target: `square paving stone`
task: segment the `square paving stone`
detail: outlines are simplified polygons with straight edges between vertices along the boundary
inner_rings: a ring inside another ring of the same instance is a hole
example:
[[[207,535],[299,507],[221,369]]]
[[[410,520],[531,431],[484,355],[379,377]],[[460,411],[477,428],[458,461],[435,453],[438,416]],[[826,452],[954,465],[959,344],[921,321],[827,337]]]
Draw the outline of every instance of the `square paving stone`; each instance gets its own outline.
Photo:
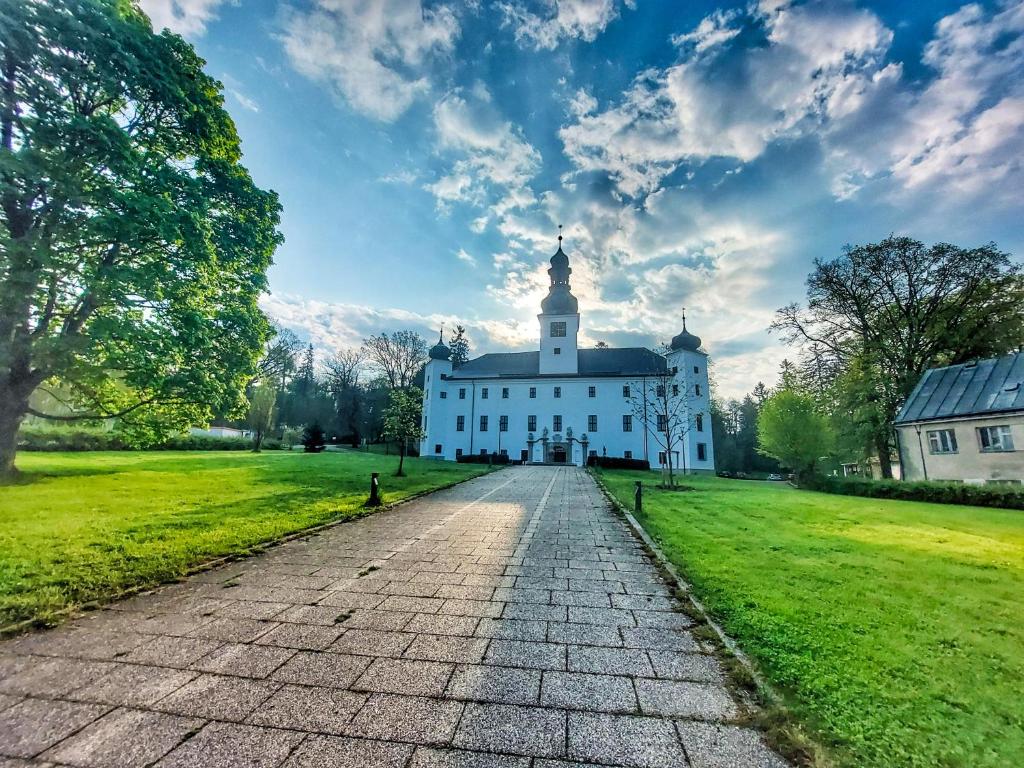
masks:
[[[496,639],[491,641],[485,657],[485,663],[514,667],[550,670],[566,670],[566,646],[559,644]]]
[[[677,609],[678,603],[670,598],[653,595],[623,594],[625,595],[611,595],[612,607],[630,610],[671,612]]]
[[[454,668],[454,664],[414,660],[377,658],[352,685],[353,689],[380,692],[402,693],[421,696],[439,695],[443,691]]]
[[[414,748],[409,745],[381,742],[362,739],[325,736],[310,736],[284,764],[283,768],[404,768]]]
[[[549,671],[544,673],[540,702],[544,706],[603,712],[636,712],[637,702],[631,679],[626,677]]]
[[[445,696],[450,698],[512,704],[534,704],[538,702],[542,673],[538,670],[479,665],[462,665],[456,668],[445,691]]]
[[[226,644],[193,664],[191,668],[207,672],[264,679],[296,653],[294,649],[248,644]]]
[[[611,606],[608,594],[595,592],[573,591],[554,591],[552,594],[552,604],[577,607],[593,607],[610,608]]]
[[[379,693],[373,695],[350,723],[346,730],[347,735],[369,738],[424,744],[446,744],[450,742],[462,713],[463,706],[462,702]]]
[[[72,699],[123,706],[146,706],[177,690],[196,677],[196,673],[150,666],[125,664],[119,665],[101,678],[69,695]]]
[[[712,656],[702,654],[673,651],[657,651],[653,650],[648,652],[657,677],[675,680],[722,683],[725,679],[725,675],[718,661]]]
[[[622,593],[625,591],[621,583],[602,580],[582,578],[570,578],[568,581],[568,587],[570,591],[588,591],[602,593]]]
[[[531,641],[544,641],[547,633],[545,621],[526,621],[518,620],[482,618],[475,633],[477,636],[512,640]]]
[[[568,607],[568,621],[574,623],[603,625],[627,627],[635,627],[636,622],[631,612],[625,610],[606,608]]]
[[[276,768],[303,739],[305,734],[290,731],[227,723],[210,723],[197,734],[179,746],[157,764],[157,768]]]
[[[219,641],[195,638],[173,637],[157,637],[135,649],[121,660],[141,664],[151,664],[169,667],[184,668],[216,649],[223,644]]]
[[[403,612],[368,610],[357,610],[349,617],[338,624],[344,628],[369,629],[387,631],[401,631],[415,615],[410,612]]]
[[[518,757],[457,750],[446,750],[424,747],[418,747],[408,768],[528,768],[531,760],[527,757]]]
[[[482,659],[489,640],[484,638],[473,638],[442,635],[430,635],[424,634],[418,636],[406,650],[404,656],[411,659],[465,663],[473,663],[478,662]]]
[[[734,701],[724,686],[720,684],[715,684],[661,680],[637,679],[635,682],[640,705],[644,713],[664,716],[696,718],[706,720],[723,720],[733,718],[739,713]]]
[[[633,614],[639,627],[651,627],[667,629],[686,629],[691,628],[696,624],[690,617],[683,613],[679,612],[649,611],[634,610]]]
[[[788,763],[768,748],[759,734],[754,730],[735,726],[693,722],[678,722],[677,729],[693,768],[732,768],[739,766],[746,768],[787,768]]]
[[[28,699],[0,712],[0,754],[15,757],[32,757],[77,731],[110,709],[107,705]]]
[[[299,606],[292,606],[275,616],[276,621],[298,624],[326,626],[331,627],[336,626],[338,617],[343,611],[335,606],[311,605],[303,605]]]
[[[547,641],[552,642],[580,645],[591,645],[607,647],[622,647],[622,640],[617,627],[611,626],[552,622],[548,624]]]
[[[479,600],[461,599],[446,599],[438,612],[445,615],[468,616],[495,618],[501,616],[505,603]]]
[[[494,591],[493,600],[511,603],[526,603],[551,604],[551,594],[550,590],[534,589],[506,588],[498,588]]]
[[[307,652],[303,651],[296,654],[272,674],[272,678],[284,682],[307,685],[346,688],[367,669],[371,661],[368,657],[322,652]]]
[[[322,650],[328,647],[340,636],[343,631],[342,627],[283,623],[265,634],[256,641],[259,645],[268,645],[301,650]]]
[[[18,703],[23,699],[20,697],[0,694],[0,711],[1,711]]]
[[[621,631],[625,646],[631,648],[639,648],[651,650],[672,650],[694,652],[703,650],[689,632],[668,629],[650,628],[631,628],[623,627]]]
[[[646,653],[637,649],[609,648],[586,646],[568,646],[568,670],[576,672],[587,672],[601,674],[613,674],[639,676],[653,676],[653,670]]]
[[[671,721],[653,718],[622,715],[570,712],[568,716],[568,749],[570,757],[577,760],[608,763],[639,768],[675,768],[686,764],[686,758],[683,752]]]
[[[389,657],[400,657],[407,647],[413,642],[415,635],[407,633],[370,630],[347,629],[343,635],[328,649],[332,652],[347,653],[363,655]]]
[[[94,660],[111,660],[125,655],[149,640],[151,636],[124,630],[83,630],[70,627],[66,627],[55,630],[28,634],[7,643],[6,650],[21,654],[36,654],[45,656]]]
[[[506,752],[520,755],[557,757],[565,755],[566,731],[566,716],[564,712],[539,708],[497,704],[477,704],[469,703],[466,708],[454,740],[454,745],[463,748]]]
[[[418,613],[437,613],[445,601],[442,599],[432,598],[401,596],[389,596],[380,606],[382,610]]]
[[[134,623],[133,630],[145,634],[167,636],[185,636],[198,628],[216,619],[209,617],[193,614],[162,613],[150,616]]]
[[[0,680],[0,691],[10,694],[16,694],[49,697],[63,696],[74,690],[89,684],[113,670],[116,664],[109,662],[85,661],[74,659],[35,657],[19,657],[19,664]]]
[[[48,751],[43,757],[62,764],[100,768],[142,768],[161,758],[190,734],[198,730],[203,724],[203,720],[131,709],[118,709],[101,718]]]
[[[251,642],[265,634],[276,626],[274,622],[259,620],[224,618],[214,620],[201,626],[189,633],[189,636],[223,641],[240,643]]]
[[[467,616],[459,616],[436,614],[417,614],[404,626],[405,632],[439,635],[472,636],[480,621],[479,617]]]
[[[204,674],[153,705],[154,709],[189,716],[232,721],[242,721],[260,704],[268,698],[279,687],[277,683],[216,675]]]
[[[419,582],[397,581],[388,584],[379,590],[379,594],[418,597],[433,597],[443,585]]]
[[[366,695],[339,689],[285,685],[259,706],[247,720],[250,724],[333,734],[339,734],[366,700]]]
[[[274,619],[285,610],[291,608],[293,604],[287,603],[261,602],[249,601],[226,600],[212,611],[215,616],[229,618],[264,619]]]
[[[558,605],[543,605],[532,603],[508,603],[500,617],[504,619],[512,619],[542,621],[566,621],[566,607]]]

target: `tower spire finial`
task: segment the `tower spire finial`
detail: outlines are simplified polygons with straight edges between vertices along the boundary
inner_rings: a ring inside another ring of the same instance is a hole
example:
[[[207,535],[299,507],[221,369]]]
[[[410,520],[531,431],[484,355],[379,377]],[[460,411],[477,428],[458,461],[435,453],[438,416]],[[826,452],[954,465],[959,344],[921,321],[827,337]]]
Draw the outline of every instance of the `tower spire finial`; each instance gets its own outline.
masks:
[[[686,331],[686,314],[685,307],[682,307],[682,314],[683,330]]]
[[[562,239],[563,241],[562,230],[563,226],[562,224],[558,224],[558,231],[559,233],[557,239],[558,239],[559,247],[561,247]]]
[[[440,327],[439,344],[443,344],[443,331],[444,329],[443,322]]]

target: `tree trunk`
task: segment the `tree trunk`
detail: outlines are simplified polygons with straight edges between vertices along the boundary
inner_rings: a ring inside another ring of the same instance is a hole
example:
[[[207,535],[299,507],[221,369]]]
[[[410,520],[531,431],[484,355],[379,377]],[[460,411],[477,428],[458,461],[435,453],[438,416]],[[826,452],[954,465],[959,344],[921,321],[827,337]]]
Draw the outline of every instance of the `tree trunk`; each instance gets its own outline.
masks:
[[[891,457],[889,449],[889,441],[887,435],[883,434],[878,434],[875,441],[880,465],[881,474],[884,479],[893,479]]]
[[[7,479],[16,475],[15,461],[17,446],[17,433],[26,414],[28,405],[28,397],[20,395],[7,387],[0,385],[0,480]]]
[[[404,466],[405,450],[404,441],[400,443],[399,452],[399,462],[398,469],[396,473],[396,476],[400,477],[404,476],[404,472],[403,468]]]

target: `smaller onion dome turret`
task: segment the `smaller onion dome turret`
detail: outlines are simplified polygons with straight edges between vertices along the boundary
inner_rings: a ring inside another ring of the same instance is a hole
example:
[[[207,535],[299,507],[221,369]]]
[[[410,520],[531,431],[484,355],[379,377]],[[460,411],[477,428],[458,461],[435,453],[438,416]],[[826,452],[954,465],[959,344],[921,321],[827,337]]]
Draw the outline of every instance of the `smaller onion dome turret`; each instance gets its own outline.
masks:
[[[437,360],[449,360],[451,352],[450,348],[444,344],[443,339],[443,327],[442,327],[439,338],[438,343],[431,347],[428,353],[430,359]]]
[[[701,344],[701,338],[688,332],[686,328],[686,320],[684,311],[683,316],[683,329],[681,333],[672,338],[670,345],[672,350],[697,351]]]

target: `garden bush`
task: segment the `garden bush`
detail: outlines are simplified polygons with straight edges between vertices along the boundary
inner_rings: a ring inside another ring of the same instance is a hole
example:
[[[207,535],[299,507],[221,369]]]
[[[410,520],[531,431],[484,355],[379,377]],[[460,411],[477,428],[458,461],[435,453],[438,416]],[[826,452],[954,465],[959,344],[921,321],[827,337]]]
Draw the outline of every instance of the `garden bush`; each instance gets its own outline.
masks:
[[[650,465],[649,460],[608,456],[589,456],[587,462],[587,467],[596,467],[604,469],[623,469],[646,470],[650,470]]]
[[[460,463],[484,464],[505,465],[510,463],[510,457],[506,454],[489,453],[491,454],[464,454],[457,457],[456,461]]]
[[[952,482],[879,480],[818,475],[806,479],[803,486],[811,489],[829,493],[866,497],[1003,508],[1024,510],[1024,487],[1017,485],[976,485]]]
[[[250,438],[225,438],[202,435],[180,435],[149,446],[130,444],[119,432],[95,429],[53,428],[30,427],[21,429],[18,436],[18,449],[25,451],[104,451],[131,450],[171,450],[194,451],[235,450],[249,450],[254,446]],[[264,447],[269,449],[281,447],[265,441]]]

